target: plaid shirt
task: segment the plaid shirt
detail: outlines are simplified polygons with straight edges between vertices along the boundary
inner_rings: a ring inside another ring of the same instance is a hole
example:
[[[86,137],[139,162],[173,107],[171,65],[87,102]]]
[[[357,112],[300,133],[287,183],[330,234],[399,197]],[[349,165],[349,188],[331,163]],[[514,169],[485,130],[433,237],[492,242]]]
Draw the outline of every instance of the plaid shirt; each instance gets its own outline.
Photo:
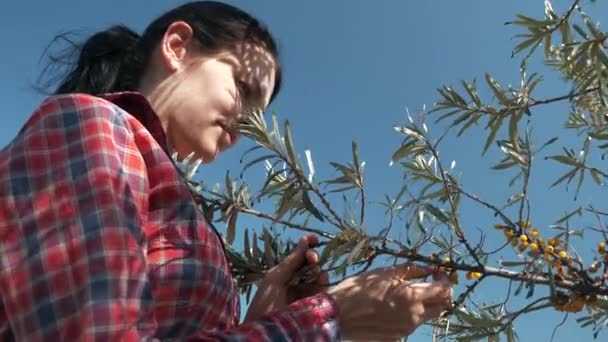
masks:
[[[336,305],[328,295],[321,294],[298,301],[257,321],[239,325],[239,296],[219,237],[206,222],[168,155],[163,130],[157,117],[144,97],[135,93],[118,93],[100,97],[85,95],[61,95],[48,98],[34,113],[13,141],[0,152],[0,334],[1,340],[56,341],[118,340],[123,341],[166,339],[262,341],[304,340],[309,341],[337,339]]]

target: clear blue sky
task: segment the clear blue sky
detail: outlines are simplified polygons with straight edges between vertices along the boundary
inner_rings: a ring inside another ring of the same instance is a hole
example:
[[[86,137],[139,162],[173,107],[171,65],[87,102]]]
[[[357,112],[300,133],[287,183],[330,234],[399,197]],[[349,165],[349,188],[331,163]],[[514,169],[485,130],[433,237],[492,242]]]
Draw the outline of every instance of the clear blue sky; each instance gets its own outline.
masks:
[[[456,84],[461,79],[483,79],[483,72],[490,72],[499,82],[518,84],[518,60],[510,57],[515,29],[502,24],[519,12],[538,17],[543,15],[543,0],[483,1],[333,1],[314,0],[296,1],[229,1],[252,12],[268,25],[280,42],[285,74],[283,90],[272,107],[284,118],[289,118],[294,128],[297,148],[311,148],[321,175],[330,177],[327,161],[349,159],[351,140],[358,140],[362,158],[367,162],[366,171],[369,197],[379,200],[384,193],[394,194],[400,186],[399,168],[387,168],[390,156],[401,140],[391,127],[404,121],[406,105],[413,112],[426,104],[428,108],[438,99],[435,89],[443,84]],[[0,99],[3,105],[0,129],[0,147],[8,143],[43,97],[31,87],[41,69],[40,55],[57,32],[73,29],[98,30],[117,23],[125,23],[140,32],[153,18],[180,1],[80,1],[70,0],[42,1],[3,1],[0,5],[0,41],[4,42],[0,59]],[[480,159],[481,129],[476,128],[465,138],[448,137],[441,151],[446,163],[455,158],[464,188],[500,204],[517,190],[506,188],[506,175],[487,169],[501,157],[495,147],[485,159]],[[533,205],[533,220],[544,232],[566,209],[575,207],[572,191],[565,193],[563,188],[548,190],[548,186],[564,169],[542,160],[533,172],[530,193]],[[546,341],[562,316],[549,311],[521,318],[515,326],[522,341]],[[567,109],[561,104],[534,112],[532,124],[538,143],[558,134]],[[201,171],[203,179],[212,182],[220,180],[227,168],[238,171],[240,154],[251,144],[246,142]],[[471,229],[489,229],[494,222],[490,213],[465,203],[462,222]],[[591,340],[591,330],[580,330],[572,318],[559,331],[554,341]],[[570,89],[554,76],[548,76],[539,93],[543,97],[565,94]],[[505,296],[501,285],[491,283],[477,292],[475,298],[480,302],[492,302]],[[607,18],[606,1],[593,4],[583,1],[592,17],[601,22]],[[596,203],[602,210],[601,189],[583,192],[578,204]],[[565,143],[579,141],[565,135],[552,149],[556,154]],[[380,214],[374,212],[367,223],[370,227],[384,223]],[[421,330],[409,341],[429,341],[428,330]],[[594,239],[577,245],[587,254],[595,243]],[[577,223],[582,227],[595,224],[590,217]],[[570,1],[556,1],[555,8],[560,11]],[[601,166],[598,156],[591,160]],[[489,243],[500,241],[490,237]]]

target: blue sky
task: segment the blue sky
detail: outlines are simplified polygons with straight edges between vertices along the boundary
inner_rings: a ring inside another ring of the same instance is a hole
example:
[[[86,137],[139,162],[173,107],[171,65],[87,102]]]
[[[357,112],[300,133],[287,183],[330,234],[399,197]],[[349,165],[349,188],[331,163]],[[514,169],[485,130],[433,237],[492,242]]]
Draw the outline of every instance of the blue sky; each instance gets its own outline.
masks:
[[[438,98],[435,89],[443,84],[458,84],[459,80],[483,79],[483,72],[489,72],[501,83],[518,85],[519,58],[511,59],[515,29],[502,23],[513,19],[514,13],[524,13],[537,17],[543,15],[543,0],[485,1],[331,1],[313,0],[292,2],[276,1],[228,1],[253,13],[268,25],[279,41],[285,72],[283,91],[272,106],[282,118],[289,118],[294,129],[296,147],[311,149],[320,175],[332,177],[327,161],[348,161],[352,139],[359,143],[361,158],[366,161],[366,172],[369,197],[380,201],[384,193],[395,194],[401,186],[399,167],[388,168],[388,162],[400,139],[391,127],[406,120],[405,107],[413,113],[424,105],[430,107]],[[0,146],[7,144],[44,97],[31,88],[43,65],[40,58],[45,48],[56,34],[64,30],[81,29],[91,32],[122,22],[140,32],[156,16],[180,2],[174,1],[77,1],[73,0],[41,1],[3,1],[0,5],[0,39],[4,44],[0,60],[0,99],[3,104],[3,120],[0,126]],[[468,136],[458,139],[450,135],[441,148],[441,154],[447,163],[456,159],[456,168],[465,189],[501,204],[517,190],[506,187],[507,174],[490,171],[488,167],[499,160],[498,148],[494,148],[483,160],[480,156],[483,133],[480,128],[474,128]],[[567,194],[563,188],[547,189],[551,182],[564,172],[563,168],[541,160],[532,174],[531,196],[534,221],[544,232],[565,210],[594,202],[601,210],[601,189],[594,189],[589,182],[578,201],[574,203],[572,189]],[[521,318],[515,326],[522,341],[548,340],[554,327],[563,317],[549,310]],[[534,111],[531,123],[538,144],[558,134],[568,109],[558,104]],[[200,171],[202,178],[209,182],[220,180],[228,168],[238,173],[240,155],[251,143],[245,142]],[[462,223],[472,229],[489,229],[494,222],[490,213],[464,203]],[[539,98],[566,94],[570,88],[553,75],[547,75],[539,90]],[[591,339],[591,330],[581,330],[571,318],[558,332],[555,341],[570,341],[576,338]],[[503,297],[505,283],[490,282],[475,294],[479,302],[490,302]],[[601,23],[606,19],[607,5],[603,0],[593,4],[583,1],[588,13]],[[568,132],[548,152],[558,153],[562,146],[580,147],[579,140]],[[372,211],[368,223],[371,230],[385,222],[380,212]],[[586,253],[594,247],[597,237],[590,234],[588,239],[577,244]],[[430,341],[428,330],[421,329],[410,341]],[[569,5],[568,1],[556,1],[554,6],[558,11]],[[596,223],[589,217],[577,223],[582,227]],[[532,63],[531,71],[547,71],[536,63]],[[596,156],[590,160],[600,166],[602,161]],[[491,237],[489,243],[501,241]],[[432,133],[435,125],[429,124]]]

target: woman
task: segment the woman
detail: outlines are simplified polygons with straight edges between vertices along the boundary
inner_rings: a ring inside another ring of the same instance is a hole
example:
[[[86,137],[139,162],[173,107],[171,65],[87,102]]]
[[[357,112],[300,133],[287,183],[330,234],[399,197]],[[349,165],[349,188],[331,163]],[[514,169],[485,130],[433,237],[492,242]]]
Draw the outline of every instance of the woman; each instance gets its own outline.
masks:
[[[268,272],[250,306],[244,322],[239,322],[239,298],[219,236],[203,219],[186,185],[181,181],[169,155],[174,152],[183,157],[192,152],[207,163],[239,140],[235,124],[255,108],[265,108],[280,90],[281,72],[276,45],[270,33],[256,20],[237,8],[221,3],[207,1],[184,4],[153,21],[141,36],[120,25],[91,36],[81,48],[77,62],[52,95],[35,111],[14,140],[0,152],[0,231],[1,291],[0,332],[3,340],[53,341],[64,340],[283,340],[306,341],[348,339],[367,340],[395,339],[411,333],[421,323],[436,316],[451,304],[451,289],[443,274],[431,283],[412,283],[407,280],[427,276],[432,271],[412,265],[376,270],[349,279],[327,290],[327,274],[318,274],[318,282],[303,291],[286,287],[291,277],[304,263],[317,264],[316,236],[301,237],[297,248],[286,260]]]

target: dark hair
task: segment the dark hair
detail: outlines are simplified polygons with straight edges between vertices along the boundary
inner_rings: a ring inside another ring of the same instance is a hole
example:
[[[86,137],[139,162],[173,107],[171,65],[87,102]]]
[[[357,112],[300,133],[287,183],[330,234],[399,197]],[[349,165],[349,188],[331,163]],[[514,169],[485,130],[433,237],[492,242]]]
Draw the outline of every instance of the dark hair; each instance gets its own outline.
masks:
[[[74,43],[67,33],[56,37],[53,42],[62,41],[69,46],[59,55],[50,55],[50,63],[43,71],[41,78],[53,70],[59,69],[59,76],[48,80],[46,87],[59,83],[54,93],[85,93],[96,95],[110,92],[136,90],[154,49],[158,45],[170,24],[177,21],[184,21],[192,27],[194,38],[203,53],[213,53],[225,49],[235,48],[239,43],[248,42],[262,45],[273,56],[277,65],[272,100],[280,90],[281,82],[281,70],[279,61],[277,44],[265,26],[247,13],[230,5],[213,1],[197,1],[182,5],[164,14],[151,23],[141,36],[125,26],[119,25],[94,34],[82,44]]]

